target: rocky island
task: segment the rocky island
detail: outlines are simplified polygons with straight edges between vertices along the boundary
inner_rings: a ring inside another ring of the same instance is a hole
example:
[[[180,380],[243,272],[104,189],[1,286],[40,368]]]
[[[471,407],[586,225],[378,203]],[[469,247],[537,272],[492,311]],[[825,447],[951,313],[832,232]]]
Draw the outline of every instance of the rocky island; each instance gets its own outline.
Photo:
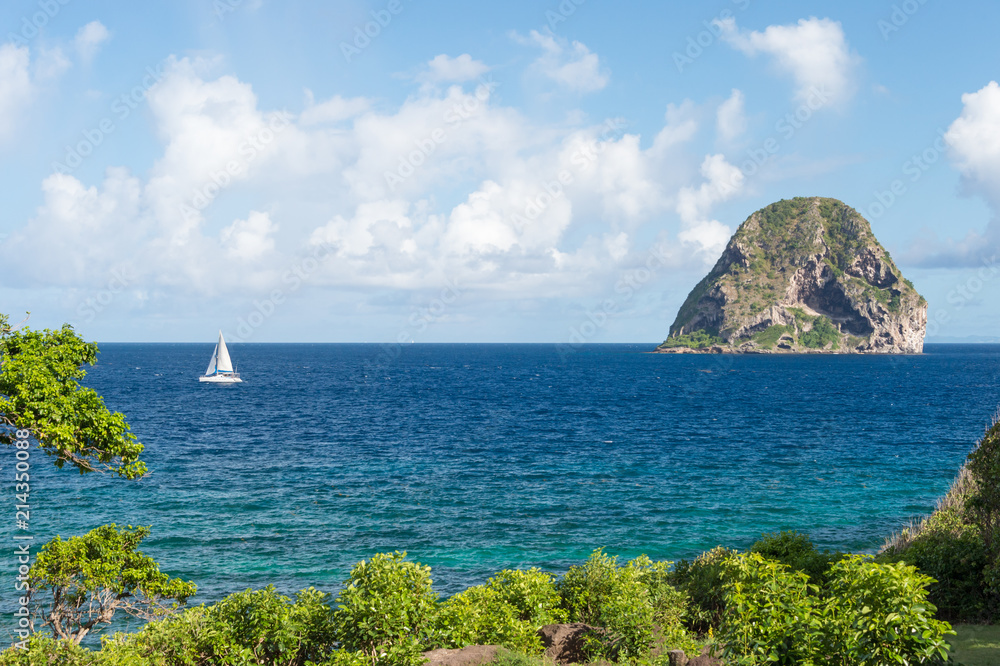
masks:
[[[662,353],[922,353],[927,319],[927,303],[896,266],[886,250],[877,241],[868,222],[859,213],[839,200],[819,197],[799,198],[776,202],[752,214],[736,231],[714,268],[693,289],[681,307],[665,342],[655,350]]]

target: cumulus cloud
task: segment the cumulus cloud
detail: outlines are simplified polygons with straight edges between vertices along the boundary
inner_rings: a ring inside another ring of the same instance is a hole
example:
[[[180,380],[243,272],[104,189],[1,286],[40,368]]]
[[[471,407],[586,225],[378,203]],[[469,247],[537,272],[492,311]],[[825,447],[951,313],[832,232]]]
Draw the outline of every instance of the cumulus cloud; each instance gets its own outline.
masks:
[[[101,45],[110,38],[111,34],[109,30],[98,20],[94,20],[79,29],[74,39],[74,45],[77,51],[84,62],[89,62],[96,54]]]
[[[452,58],[445,54],[440,54],[428,62],[426,69],[418,75],[417,80],[422,82],[431,84],[455,82],[460,83],[476,79],[489,71],[490,67],[481,61],[475,60],[468,54],[462,54],[456,58]]]
[[[566,40],[532,30],[528,39],[520,41],[541,47],[544,54],[535,61],[533,68],[541,74],[569,90],[582,93],[595,92],[605,88],[611,78],[606,68],[602,67],[598,55],[591,52],[587,46],[577,40],[570,43]]]
[[[700,257],[726,241],[729,229],[711,218],[713,206],[733,194],[725,183],[740,184],[724,157],[697,153],[691,145],[700,128],[718,123],[716,107],[685,102],[667,107],[662,127],[647,138],[629,132],[623,121],[538,125],[496,99],[489,84],[423,88],[394,107],[373,105],[368,99],[334,97],[319,101],[307,90],[305,108],[298,117],[263,107],[249,82],[217,72],[220,63],[171,58],[160,81],[147,92],[149,115],[162,146],[159,156],[141,179],[122,169],[111,169],[101,183],[89,184],[72,175],[52,175],[43,185],[44,202],[32,219],[0,247],[0,259],[21,255],[46,258],[19,278],[37,287],[82,284],[113,269],[126,256],[136,265],[136,280],[155,302],[158,293],[246,294],[250,297],[282,285],[281,277],[303,254],[322,247],[324,260],[309,277],[311,286],[362,289],[439,289],[445,278],[512,299],[588,295],[614,277],[619,267],[643,261],[642,226],[657,222],[661,241],[675,245],[675,256]]]
[[[735,166],[726,161],[722,154],[707,155],[701,165],[700,172],[705,181],[697,187],[684,187],[678,194],[676,210],[684,225],[684,229],[679,235],[680,240],[691,245],[708,262],[714,262],[724,248],[732,234],[732,230],[718,221],[710,218],[710,211],[718,203],[730,199],[742,190],[745,178],[742,172]]]
[[[718,139],[722,142],[727,143],[742,135],[746,128],[746,119],[744,113],[744,94],[739,90],[734,88],[729,98],[718,107],[716,123]]]
[[[1000,211],[1000,86],[996,81],[992,81],[978,91],[962,95],[963,110],[960,116],[952,122],[944,136],[952,160],[961,174],[965,191],[983,196],[990,205],[994,216],[984,231],[968,230],[961,240],[943,240],[933,237],[918,240],[911,249],[909,259],[921,265],[935,267],[978,265],[985,259],[1000,250],[1000,225],[996,216]]]
[[[331,124],[350,119],[368,110],[371,103],[365,98],[346,98],[336,95],[325,101],[316,104],[312,90],[306,89],[305,93],[306,101],[305,108],[299,118],[300,124],[305,127],[323,124]]]
[[[800,19],[797,24],[768,26],[763,32],[739,30],[734,16],[714,21],[722,31],[721,38],[733,47],[751,57],[762,53],[772,56],[778,68],[793,76],[796,83],[795,99],[804,103],[817,94],[839,103],[850,97],[854,88],[854,70],[859,59],[850,49],[840,23],[829,19]]]
[[[220,241],[222,246],[227,249],[227,254],[237,259],[247,261],[257,260],[266,254],[273,251],[275,247],[273,235],[278,229],[277,225],[271,221],[269,213],[251,211],[246,220],[237,219],[230,225],[224,228],[220,233]]]

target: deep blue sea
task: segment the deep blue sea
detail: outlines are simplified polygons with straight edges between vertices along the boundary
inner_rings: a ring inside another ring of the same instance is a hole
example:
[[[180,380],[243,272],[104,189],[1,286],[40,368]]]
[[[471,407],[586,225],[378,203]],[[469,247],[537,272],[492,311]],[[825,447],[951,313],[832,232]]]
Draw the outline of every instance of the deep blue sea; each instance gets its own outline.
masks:
[[[103,523],[153,525],[143,549],[169,573],[198,583],[197,601],[212,601],[234,591],[273,583],[287,593],[309,586],[336,591],[354,563],[380,551],[406,550],[411,558],[432,566],[436,588],[445,595],[478,583],[500,568],[537,566],[560,573],[599,546],[626,559],[644,553],[657,560],[690,557],[719,544],[746,548],[763,532],[792,529],[808,532],[821,548],[872,552],[908,518],[930,512],[1000,404],[1000,345],[931,345],[919,356],[692,356],[648,354],[655,345],[587,345],[569,354],[544,344],[410,344],[403,347],[360,344],[233,344],[230,351],[246,381],[236,386],[199,384],[214,344],[105,344],[86,380],[114,410],[124,412],[145,449],[150,476],[137,482],[55,468],[39,455],[33,455],[32,530],[38,546],[56,535],[75,536]],[[8,449],[3,474],[9,478],[14,452]],[[12,576],[9,556],[2,564],[4,577]]]

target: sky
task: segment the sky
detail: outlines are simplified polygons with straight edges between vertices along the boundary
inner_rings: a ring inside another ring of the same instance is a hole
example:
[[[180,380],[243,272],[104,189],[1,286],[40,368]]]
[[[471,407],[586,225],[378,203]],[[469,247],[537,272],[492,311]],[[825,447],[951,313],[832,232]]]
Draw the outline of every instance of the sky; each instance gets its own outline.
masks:
[[[86,340],[211,342],[220,328],[233,342],[660,342],[687,294],[718,258],[732,232],[753,212],[784,197],[825,196],[841,199],[870,220],[874,233],[929,302],[928,341],[1000,337],[1000,69],[1000,4],[990,2],[717,0],[713,2],[489,1],[147,0],[11,0],[0,5],[0,263],[0,310],[35,327],[74,326]]]

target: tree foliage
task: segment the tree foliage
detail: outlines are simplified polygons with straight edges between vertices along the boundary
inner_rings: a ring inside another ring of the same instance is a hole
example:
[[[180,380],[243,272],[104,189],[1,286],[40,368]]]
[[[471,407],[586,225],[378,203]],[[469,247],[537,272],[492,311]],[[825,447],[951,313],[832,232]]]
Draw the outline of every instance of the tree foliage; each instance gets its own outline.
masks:
[[[41,450],[55,457],[55,465],[60,468],[67,463],[83,472],[107,471],[131,480],[146,474],[145,464],[138,459],[144,448],[131,432],[123,414],[109,411],[100,396],[91,389],[80,386],[79,381],[85,376],[84,365],[94,365],[98,351],[96,344],[84,342],[68,324],[57,331],[21,329],[11,326],[7,317],[0,314],[0,423],[31,431]],[[0,442],[13,443],[12,432],[0,432]]]
[[[149,532],[149,527],[129,527],[119,530],[115,524],[100,526],[81,537],[71,537],[65,541],[57,537],[43,546],[28,574],[31,602],[39,608],[44,627],[49,627],[56,639],[69,639],[78,644],[97,625],[109,624],[118,610],[146,620],[161,616],[175,608],[176,604],[168,606],[163,603],[171,599],[182,604],[197,591],[193,583],[171,578],[161,572],[154,560],[136,549]]]

